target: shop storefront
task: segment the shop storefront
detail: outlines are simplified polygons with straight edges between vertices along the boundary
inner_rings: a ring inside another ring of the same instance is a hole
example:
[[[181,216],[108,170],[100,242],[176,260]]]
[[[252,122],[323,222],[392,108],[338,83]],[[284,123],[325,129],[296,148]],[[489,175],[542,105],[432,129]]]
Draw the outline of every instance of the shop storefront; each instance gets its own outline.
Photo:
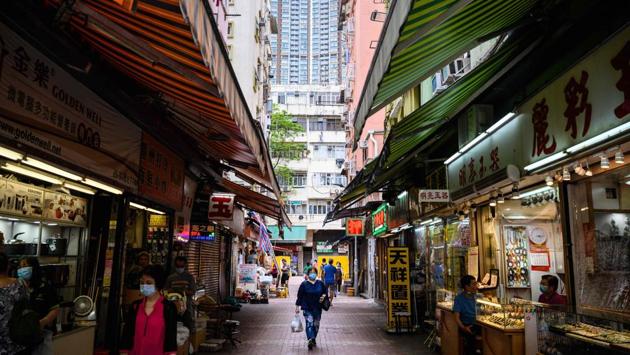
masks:
[[[622,348],[623,329],[627,329],[629,306],[624,301],[627,292],[628,268],[624,263],[627,247],[623,232],[625,227],[624,198],[627,176],[624,154],[627,150],[629,123],[625,122],[630,116],[621,113],[619,103],[623,101],[623,93],[618,90],[619,71],[614,67],[614,58],[623,57],[629,33],[626,28],[549,85],[483,133],[476,143],[461,150],[447,162],[450,191],[457,215],[464,216],[445,226],[446,267],[444,289],[438,292],[438,307],[442,312],[441,338],[459,336],[450,312],[458,278],[468,273],[479,280],[484,299],[477,302],[477,323],[481,326],[485,354],[519,354],[615,351]],[[541,279],[550,277],[559,281],[553,307],[538,302],[550,302],[541,297]],[[575,115],[571,114],[572,101],[565,95],[567,88],[589,93],[588,111],[575,108]],[[461,342],[443,343],[443,353],[458,353]],[[547,120],[548,117],[562,117],[564,112],[564,120]],[[563,311],[554,311],[559,305]]]

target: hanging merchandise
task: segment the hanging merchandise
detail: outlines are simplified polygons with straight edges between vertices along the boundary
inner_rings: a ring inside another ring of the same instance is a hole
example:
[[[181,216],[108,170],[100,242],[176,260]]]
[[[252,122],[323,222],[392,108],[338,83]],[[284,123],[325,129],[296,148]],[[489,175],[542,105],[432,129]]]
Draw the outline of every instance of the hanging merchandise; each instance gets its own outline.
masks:
[[[514,288],[530,288],[528,257],[528,238],[525,226],[504,226],[504,230],[506,263],[507,278],[508,282],[507,287]]]

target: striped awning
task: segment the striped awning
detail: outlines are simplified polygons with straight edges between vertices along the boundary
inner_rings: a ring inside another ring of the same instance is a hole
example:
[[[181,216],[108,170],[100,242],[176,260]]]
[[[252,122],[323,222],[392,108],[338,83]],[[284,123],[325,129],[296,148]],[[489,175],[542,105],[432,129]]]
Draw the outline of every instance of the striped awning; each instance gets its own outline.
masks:
[[[474,47],[484,40],[510,30],[525,20],[539,0],[396,0],[392,6],[376,53],[354,118],[355,145],[360,136],[367,118],[410,89],[416,86],[466,51]]]
[[[226,179],[223,179],[217,183],[226,191],[236,195],[236,202],[242,205],[246,208],[282,222],[287,226],[292,227],[285,210],[278,201],[267,196],[261,194],[248,188]]]
[[[266,143],[258,123],[253,120],[245,101],[210,9],[205,2],[189,0],[135,0],[133,9],[129,9],[112,0],[84,0],[79,2],[73,2],[69,24],[72,31],[76,32],[105,60],[122,73],[155,93],[170,113],[170,119],[196,139],[200,151],[211,158],[248,171],[264,185],[272,187],[279,200],[280,192],[272,167]],[[53,6],[62,6],[60,0],[49,0]]]
[[[381,154],[373,161],[365,167],[340,195],[336,201],[339,209],[350,205],[362,197],[379,189],[401,175],[408,164],[419,153],[429,148],[435,140],[439,139],[441,134],[440,129],[455,116],[473,102],[476,97],[488,88],[505,73],[512,68],[537,45],[537,31],[523,31],[523,35],[515,35],[500,47],[498,51],[466,75],[395,125],[388,136]]]

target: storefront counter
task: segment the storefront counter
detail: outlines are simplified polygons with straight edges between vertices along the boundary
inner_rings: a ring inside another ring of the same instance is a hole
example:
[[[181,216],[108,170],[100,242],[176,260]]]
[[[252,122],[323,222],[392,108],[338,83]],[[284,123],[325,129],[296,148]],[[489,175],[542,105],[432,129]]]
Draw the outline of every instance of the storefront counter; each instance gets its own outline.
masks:
[[[486,355],[523,355],[525,351],[524,329],[508,328],[504,328],[491,323],[477,320],[477,324],[482,328],[483,354]]]
[[[441,348],[441,353],[445,355],[452,355],[461,354],[463,350],[458,327],[455,314],[452,310],[452,308],[438,304],[437,307],[438,316],[440,321],[439,332]]]
[[[69,331],[57,334],[53,338],[53,349],[55,355],[63,355],[67,354],[80,355],[92,355],[94,347],[95,327],[93,326],[80,326]]]

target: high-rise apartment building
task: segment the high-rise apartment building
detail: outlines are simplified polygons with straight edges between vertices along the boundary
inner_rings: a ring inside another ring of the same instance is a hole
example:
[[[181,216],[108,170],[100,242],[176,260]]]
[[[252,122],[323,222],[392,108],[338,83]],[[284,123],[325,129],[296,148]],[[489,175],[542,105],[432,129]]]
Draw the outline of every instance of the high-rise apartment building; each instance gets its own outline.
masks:
[[[339,0],[271,0],[271,10],[279,25],[278,34],[271,37],[272,58],[271,71],[273,78],[273,83],[283,85],[340,85],[343,75],[338,27],[339,7]]]

